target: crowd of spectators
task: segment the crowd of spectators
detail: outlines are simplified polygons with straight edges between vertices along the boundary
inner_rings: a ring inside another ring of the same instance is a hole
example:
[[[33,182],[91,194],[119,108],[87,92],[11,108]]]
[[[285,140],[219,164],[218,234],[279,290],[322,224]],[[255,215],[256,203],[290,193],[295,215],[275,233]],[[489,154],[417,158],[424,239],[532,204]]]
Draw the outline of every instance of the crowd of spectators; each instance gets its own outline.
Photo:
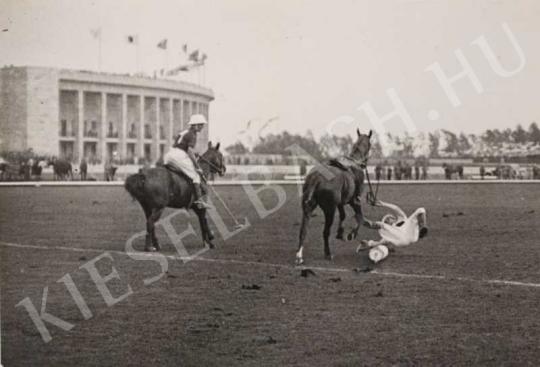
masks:
[[[375,166],[375,179],[378,180],[424,180],[428,179],[428,165],[424,162],[416,161],[411,166],[410,162],[398,160],[393,166],[386,161]]]

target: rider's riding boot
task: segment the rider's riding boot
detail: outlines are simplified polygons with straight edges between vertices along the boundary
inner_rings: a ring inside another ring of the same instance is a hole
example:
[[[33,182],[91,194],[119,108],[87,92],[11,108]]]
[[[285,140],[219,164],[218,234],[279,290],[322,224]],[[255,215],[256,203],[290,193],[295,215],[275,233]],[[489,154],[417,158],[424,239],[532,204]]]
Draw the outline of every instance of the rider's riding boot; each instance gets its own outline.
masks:
[[[200,185],[201,187],[201,191],[202,195],[201,196],[203,197],[207,195],[208,193],[208,187],[207,183],[203,182],[202,181]]]
[[[353,205],[357,205],[358,206],[362,205],[361,197],[361,193],[356,190],[355,191],[353,194],[353,197],[351,201],[352,206]]]
[[[361,198],[360,195],[356,195],[353,199],[353,204],[356,205],[361,206],[362,204]]]
[[[194,190],[195,199],[194,204],[200,209],[212,209],[213,207],[202,200],[203,195],[202,192],[201,184],[199,183],[195,183],[193,184]]]

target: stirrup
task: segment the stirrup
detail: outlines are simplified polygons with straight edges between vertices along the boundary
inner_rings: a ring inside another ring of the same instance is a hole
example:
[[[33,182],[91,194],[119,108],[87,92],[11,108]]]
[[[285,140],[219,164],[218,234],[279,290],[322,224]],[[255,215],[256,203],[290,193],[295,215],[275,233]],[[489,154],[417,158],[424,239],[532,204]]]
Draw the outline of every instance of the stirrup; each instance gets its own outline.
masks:
[[[352,200],[352,204],[358,205],[362,205],[361,197],[359,195],[355,196]]]
[[[200,209],[214,209],[214,207],[200,199],[193,202],[193,204],[197,206]]]

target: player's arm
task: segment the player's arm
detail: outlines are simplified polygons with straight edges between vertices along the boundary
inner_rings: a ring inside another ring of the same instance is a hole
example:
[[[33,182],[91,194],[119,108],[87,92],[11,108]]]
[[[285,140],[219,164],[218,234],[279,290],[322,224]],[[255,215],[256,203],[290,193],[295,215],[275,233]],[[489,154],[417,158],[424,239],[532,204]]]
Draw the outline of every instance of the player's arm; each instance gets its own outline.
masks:
[[[377,206],[385,207],[390,209],[394,211],[400,219],[401,218],[407,218],[407,216],[403,211],[403,210],[396,205],[389,203],[384,202],[380,200],[377,200],[375,204]]]
[[[192,161],[196,169],[199,169],[196,152],[194,150],[196,141],[195,136],[194,136],[189,132],[184,136],[185,142],[188,148],[186,153]]]
[[[381,222],[371,221],[365,218],[363,220],[363,225],[368,228],[372,229],[376,229],[377,230],[381,228]]]
[[[187,154],[192,161],[196,169],[200,169],[199,168],[197,157],[197,153],[194,151],[193,147],[189,146],[187,152]]]
[[[420,227],[424,227],[427,226],[427,216],[426,211],[424,208],[420,208],[414,213],[416,213],[417,219],[420,226]]]

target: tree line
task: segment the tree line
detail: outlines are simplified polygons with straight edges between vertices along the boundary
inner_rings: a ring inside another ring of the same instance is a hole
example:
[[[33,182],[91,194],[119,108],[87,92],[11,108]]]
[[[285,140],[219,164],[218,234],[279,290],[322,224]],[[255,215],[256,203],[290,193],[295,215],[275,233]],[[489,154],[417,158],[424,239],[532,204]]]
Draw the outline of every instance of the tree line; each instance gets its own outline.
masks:
[[[518,124],[515,128],[500,129],[488,129],[480,134],[474,134],[456,133],[443,129],[427,133],[421,133],[414,136],[406,133],[402,134],[388,134],[384,139],[376,134],[372,140],[371,156],[375,158],[390,157],[405,157],[424,156],[433,158],[438,157],[471,157],[504,155],[504,148],[521,150],[525,153],[527,147],[536,146],[540,147],[540,130],[536,122],[532,122],[527,129]],[[277,134],[268,134],[260,139],[251,149],[239,141],[227,147],[226,151],[230,154],[271,154],[292,155],[291,146],[297,145],[316,159],[346,155],[350,152],[355,136],[341,136],[326,134],[317,139],[310,130],[305,134],[294,134],[284,131]]]

